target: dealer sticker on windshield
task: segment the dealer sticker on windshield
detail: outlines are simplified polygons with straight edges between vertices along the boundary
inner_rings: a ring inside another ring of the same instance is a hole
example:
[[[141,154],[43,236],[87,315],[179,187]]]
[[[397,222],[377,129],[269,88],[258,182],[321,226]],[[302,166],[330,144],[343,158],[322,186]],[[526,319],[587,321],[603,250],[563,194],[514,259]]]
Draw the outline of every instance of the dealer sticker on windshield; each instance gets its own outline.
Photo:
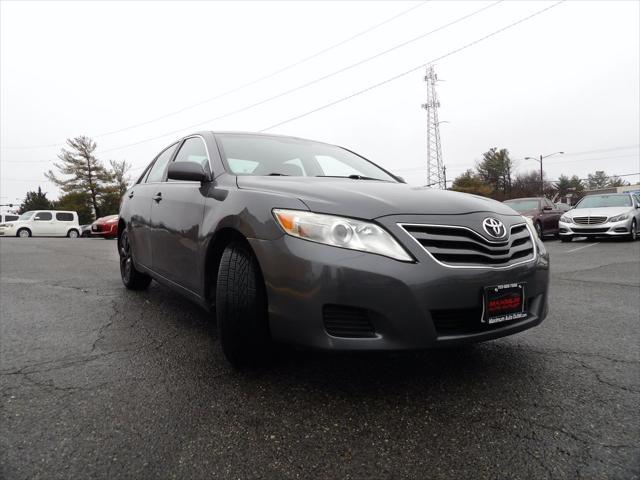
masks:
[[[509,321],[524,318],[528,315],[525,310],[525,283],[512,283],[501,285],[491,286],[484,289],[482,322],[491,324]]]

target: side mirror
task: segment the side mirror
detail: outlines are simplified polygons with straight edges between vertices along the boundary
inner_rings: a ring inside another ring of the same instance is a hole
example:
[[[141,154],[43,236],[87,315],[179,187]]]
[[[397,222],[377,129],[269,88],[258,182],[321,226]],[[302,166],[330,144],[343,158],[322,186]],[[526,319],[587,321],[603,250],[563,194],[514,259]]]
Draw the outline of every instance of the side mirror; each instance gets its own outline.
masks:
[[[209,175],[200,164],[192,162],[174,162],[169,165],[167,177],[172,180],[191,181],[206,182],[210,181]]]
[[[546,205],[544,206],[543,207],[543,211],[551,211],[552,209],[553,208],[547,205]]]

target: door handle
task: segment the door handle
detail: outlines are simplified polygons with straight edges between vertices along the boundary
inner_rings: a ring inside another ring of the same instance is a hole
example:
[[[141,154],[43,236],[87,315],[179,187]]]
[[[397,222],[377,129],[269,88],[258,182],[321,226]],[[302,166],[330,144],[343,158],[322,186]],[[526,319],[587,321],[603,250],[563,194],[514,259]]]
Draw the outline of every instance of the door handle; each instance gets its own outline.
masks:
[[[128,196],[129,199],[133,198],[134,194],[133,190]]]
[[[162,199],[162,195],[161,192],[158,192],[154,198],[153,196],[153,200],[154,200],[159,203]]]

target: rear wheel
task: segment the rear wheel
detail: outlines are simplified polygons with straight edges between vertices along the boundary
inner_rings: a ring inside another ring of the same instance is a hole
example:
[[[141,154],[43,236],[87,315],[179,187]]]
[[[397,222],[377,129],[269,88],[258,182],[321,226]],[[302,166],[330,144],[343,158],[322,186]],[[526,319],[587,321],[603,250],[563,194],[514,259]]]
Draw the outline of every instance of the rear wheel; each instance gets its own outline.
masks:
[[[246,246],[239,242],[234,242],[226,247],[222,254],[217,277],[215,305],[219,336],[223,351],[230,363],[236,367],[255,366],[268,359],[271,347],[268,319],[267,301],[264,283],[256,258]]]
[[[120,269],[122,281],[126,288],[133,290],[142,290],[147,288],[151,282],[152,278],[136,269],[133,263],[133,252],[128,238],[128,234],[125,230],[120,237],[119,242]]]
[[[73,229],[69,231],[67,235],[68,238],[72,238],[74,239],[79,237],[79,233],[77,230]]]
[[[32,234],[30,230],[26,228],[21,228],[23,229],[19,229],[16,236],[20,237],[21,238],[28,238],[32,236]]]

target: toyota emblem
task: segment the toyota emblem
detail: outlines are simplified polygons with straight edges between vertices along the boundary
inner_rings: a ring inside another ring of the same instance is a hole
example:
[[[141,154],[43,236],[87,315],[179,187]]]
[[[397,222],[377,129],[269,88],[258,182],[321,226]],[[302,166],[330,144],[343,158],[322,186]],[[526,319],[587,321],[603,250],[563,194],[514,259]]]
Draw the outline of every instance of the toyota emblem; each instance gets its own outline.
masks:
[[[489,236],[498,239],[503,238],[506,234],[506,229],[504,224],[499,220],[492,217],[488,217],[483,220],[482,224],[485,231]]]

